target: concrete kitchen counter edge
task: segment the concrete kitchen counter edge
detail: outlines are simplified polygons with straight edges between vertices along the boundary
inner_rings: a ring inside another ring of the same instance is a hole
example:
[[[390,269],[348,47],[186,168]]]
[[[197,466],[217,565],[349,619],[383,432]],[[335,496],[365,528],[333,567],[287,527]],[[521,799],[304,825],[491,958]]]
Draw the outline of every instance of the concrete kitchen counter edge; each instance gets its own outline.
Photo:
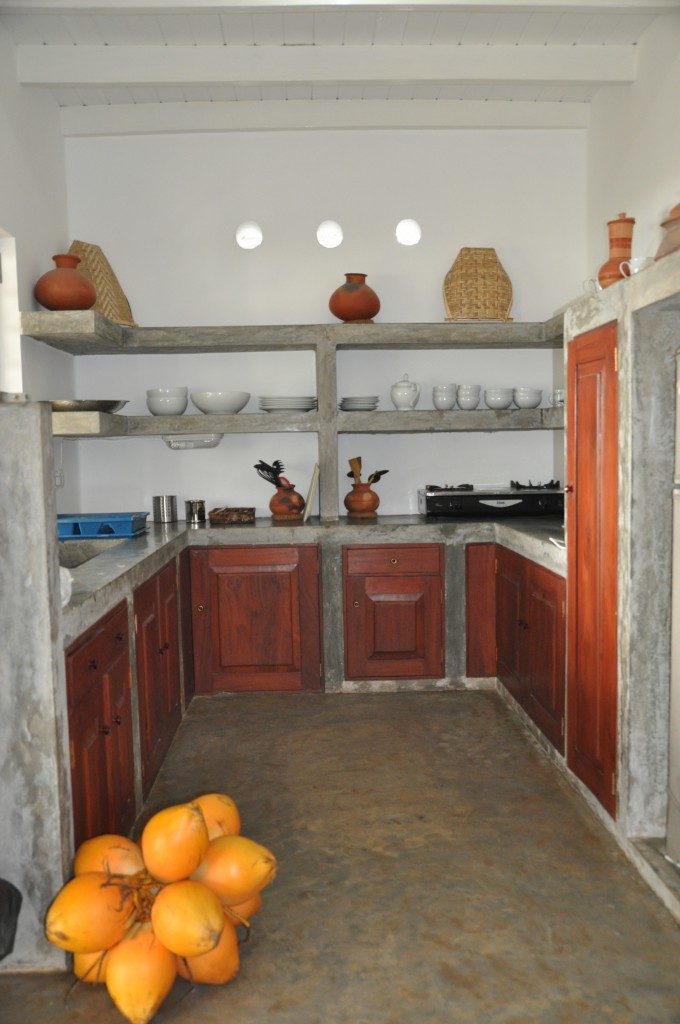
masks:
[[[153,524],[143,537],[131,539],[72,570],[73,584],[71,600],[61,611],[61,631],[63,647],[67,647],[95,622],[122,600],[130,598],[133,591],[187,547],[224,546],[260,544],[316,544],[334,549],[347,544],[420,543],[440,543],[457,546],[478,542],[497,542],[562,576],[566,575],[566,552],[550,543],[550,536],[562,539],[561,525],[554,518],[507,521],[469,520],[433,522],[414,516],[381,516],[375,521],[352,523],[345,519],[329,522],[310,521],[306,524],[274,524],[267,518],[258,520],[252,525],[215,528],[209,526],[193,528],[182,522],[164,525]]]

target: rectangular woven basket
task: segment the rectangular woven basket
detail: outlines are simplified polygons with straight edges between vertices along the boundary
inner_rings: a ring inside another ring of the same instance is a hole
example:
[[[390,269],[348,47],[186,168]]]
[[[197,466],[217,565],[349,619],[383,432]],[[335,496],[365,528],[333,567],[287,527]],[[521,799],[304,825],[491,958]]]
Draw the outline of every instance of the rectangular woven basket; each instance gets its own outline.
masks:
[[[99,246],[76,240],[70,246],[69,253],[79,257],[81,261],[77,270],[91,281],[97,293],[97,299],[93,308],[98,313],[114,323],[125,326],[136,326],[129,303],[114,272]]]
[[[443,295],[447,321],[472,320],[488,320],[506,322],[511,319],[509,315],[512,304],[512,288],[510,280],[493,248],[466,248],[461,249],[444,280]]]

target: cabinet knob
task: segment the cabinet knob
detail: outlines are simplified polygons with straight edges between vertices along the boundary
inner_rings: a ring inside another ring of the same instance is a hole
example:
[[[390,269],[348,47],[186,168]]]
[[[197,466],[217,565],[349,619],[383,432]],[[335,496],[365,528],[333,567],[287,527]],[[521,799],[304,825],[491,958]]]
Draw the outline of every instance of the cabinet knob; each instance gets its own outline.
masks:
[[[203,604],[199,604],[195,607],[198,612],[202,612],[206,609],[205,608]]]
[[[124,638],[124,633],[122,632],[118,632],[117,634],[116,632],[114,639],[119,642],[121,642]]]
[[[97,659],[91,659],[88,664],[89,669],[94,670],[98,669],[98,663]]]
[[[170,643],[166,642],[160,647],[159,646],[158,653],[161,655],[163,655],[165,651],[169,649],[169,644]]]
[[[109,735],[111,731],[111,727],[110,726],[105,724],[106,725],[102,725],[101,730],[100,730],[103,735]]]
[[[353,603],[353,605],[355,608],[359,608],[360,604],[361,603],[357,600],[356,599]]]
[[[573,493],[574,491],[574,485],[572,484],[565,484],[565,485],[564,489],[565,493]]]
[[[396,557],[392,557],[390,560],[390,562],[392,565],[396,565],[398,561]]]
[[[119,714],[115,715],[113,719],[114,723],[115,724],[119,726],[122,724],[122,718]]]

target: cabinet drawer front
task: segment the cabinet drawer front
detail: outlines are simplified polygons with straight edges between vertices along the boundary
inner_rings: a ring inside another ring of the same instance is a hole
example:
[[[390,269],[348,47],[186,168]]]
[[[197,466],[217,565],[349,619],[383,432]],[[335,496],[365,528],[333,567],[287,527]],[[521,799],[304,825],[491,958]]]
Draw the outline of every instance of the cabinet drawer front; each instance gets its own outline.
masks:
[[[251,568],[254,572],[259,569],[263,571],[276,570],[277,566],[284,570],[296,566],[300,560],[300,548],[291,546],[273,546],[264,545],[255,547],[208,548],[208,564],[210,568],[228,571],[233,568],[237,573],[246,568]]]
[[[346,569],[347,575],[393,575],[416,574],[420,575],[439,574],[441,570],[441,546],[433,543],[423,545],[394,545],[351,547],[345,548]]]
[[[69,702],[77,701],[93,680],[102,676],[123,651],[128,651],[128,623],[126,602],[121,602],[111,613],[100,620],[71,646],[66,652],[67,681]]]

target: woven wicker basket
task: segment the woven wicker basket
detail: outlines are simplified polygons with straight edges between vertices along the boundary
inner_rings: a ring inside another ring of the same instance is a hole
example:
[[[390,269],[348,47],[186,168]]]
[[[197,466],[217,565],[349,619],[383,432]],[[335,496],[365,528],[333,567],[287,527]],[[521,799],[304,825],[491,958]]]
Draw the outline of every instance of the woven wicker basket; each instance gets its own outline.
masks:
[[[70,246],[69,253],[78,256],[81,261],[77,269],[94,284],[97,294],[97,299],[93,309],[111,321],[124,326],[136,326],[128,301],[112,269],[100,247],[91,243],[87,243],[75,240]]]
[[[488,320],[506,322],[511,319],[509,315],[512,303],[512,288],[511,283],[493,248],[462,248],[444,279],[443,295],[447,321],[472,320]]]

